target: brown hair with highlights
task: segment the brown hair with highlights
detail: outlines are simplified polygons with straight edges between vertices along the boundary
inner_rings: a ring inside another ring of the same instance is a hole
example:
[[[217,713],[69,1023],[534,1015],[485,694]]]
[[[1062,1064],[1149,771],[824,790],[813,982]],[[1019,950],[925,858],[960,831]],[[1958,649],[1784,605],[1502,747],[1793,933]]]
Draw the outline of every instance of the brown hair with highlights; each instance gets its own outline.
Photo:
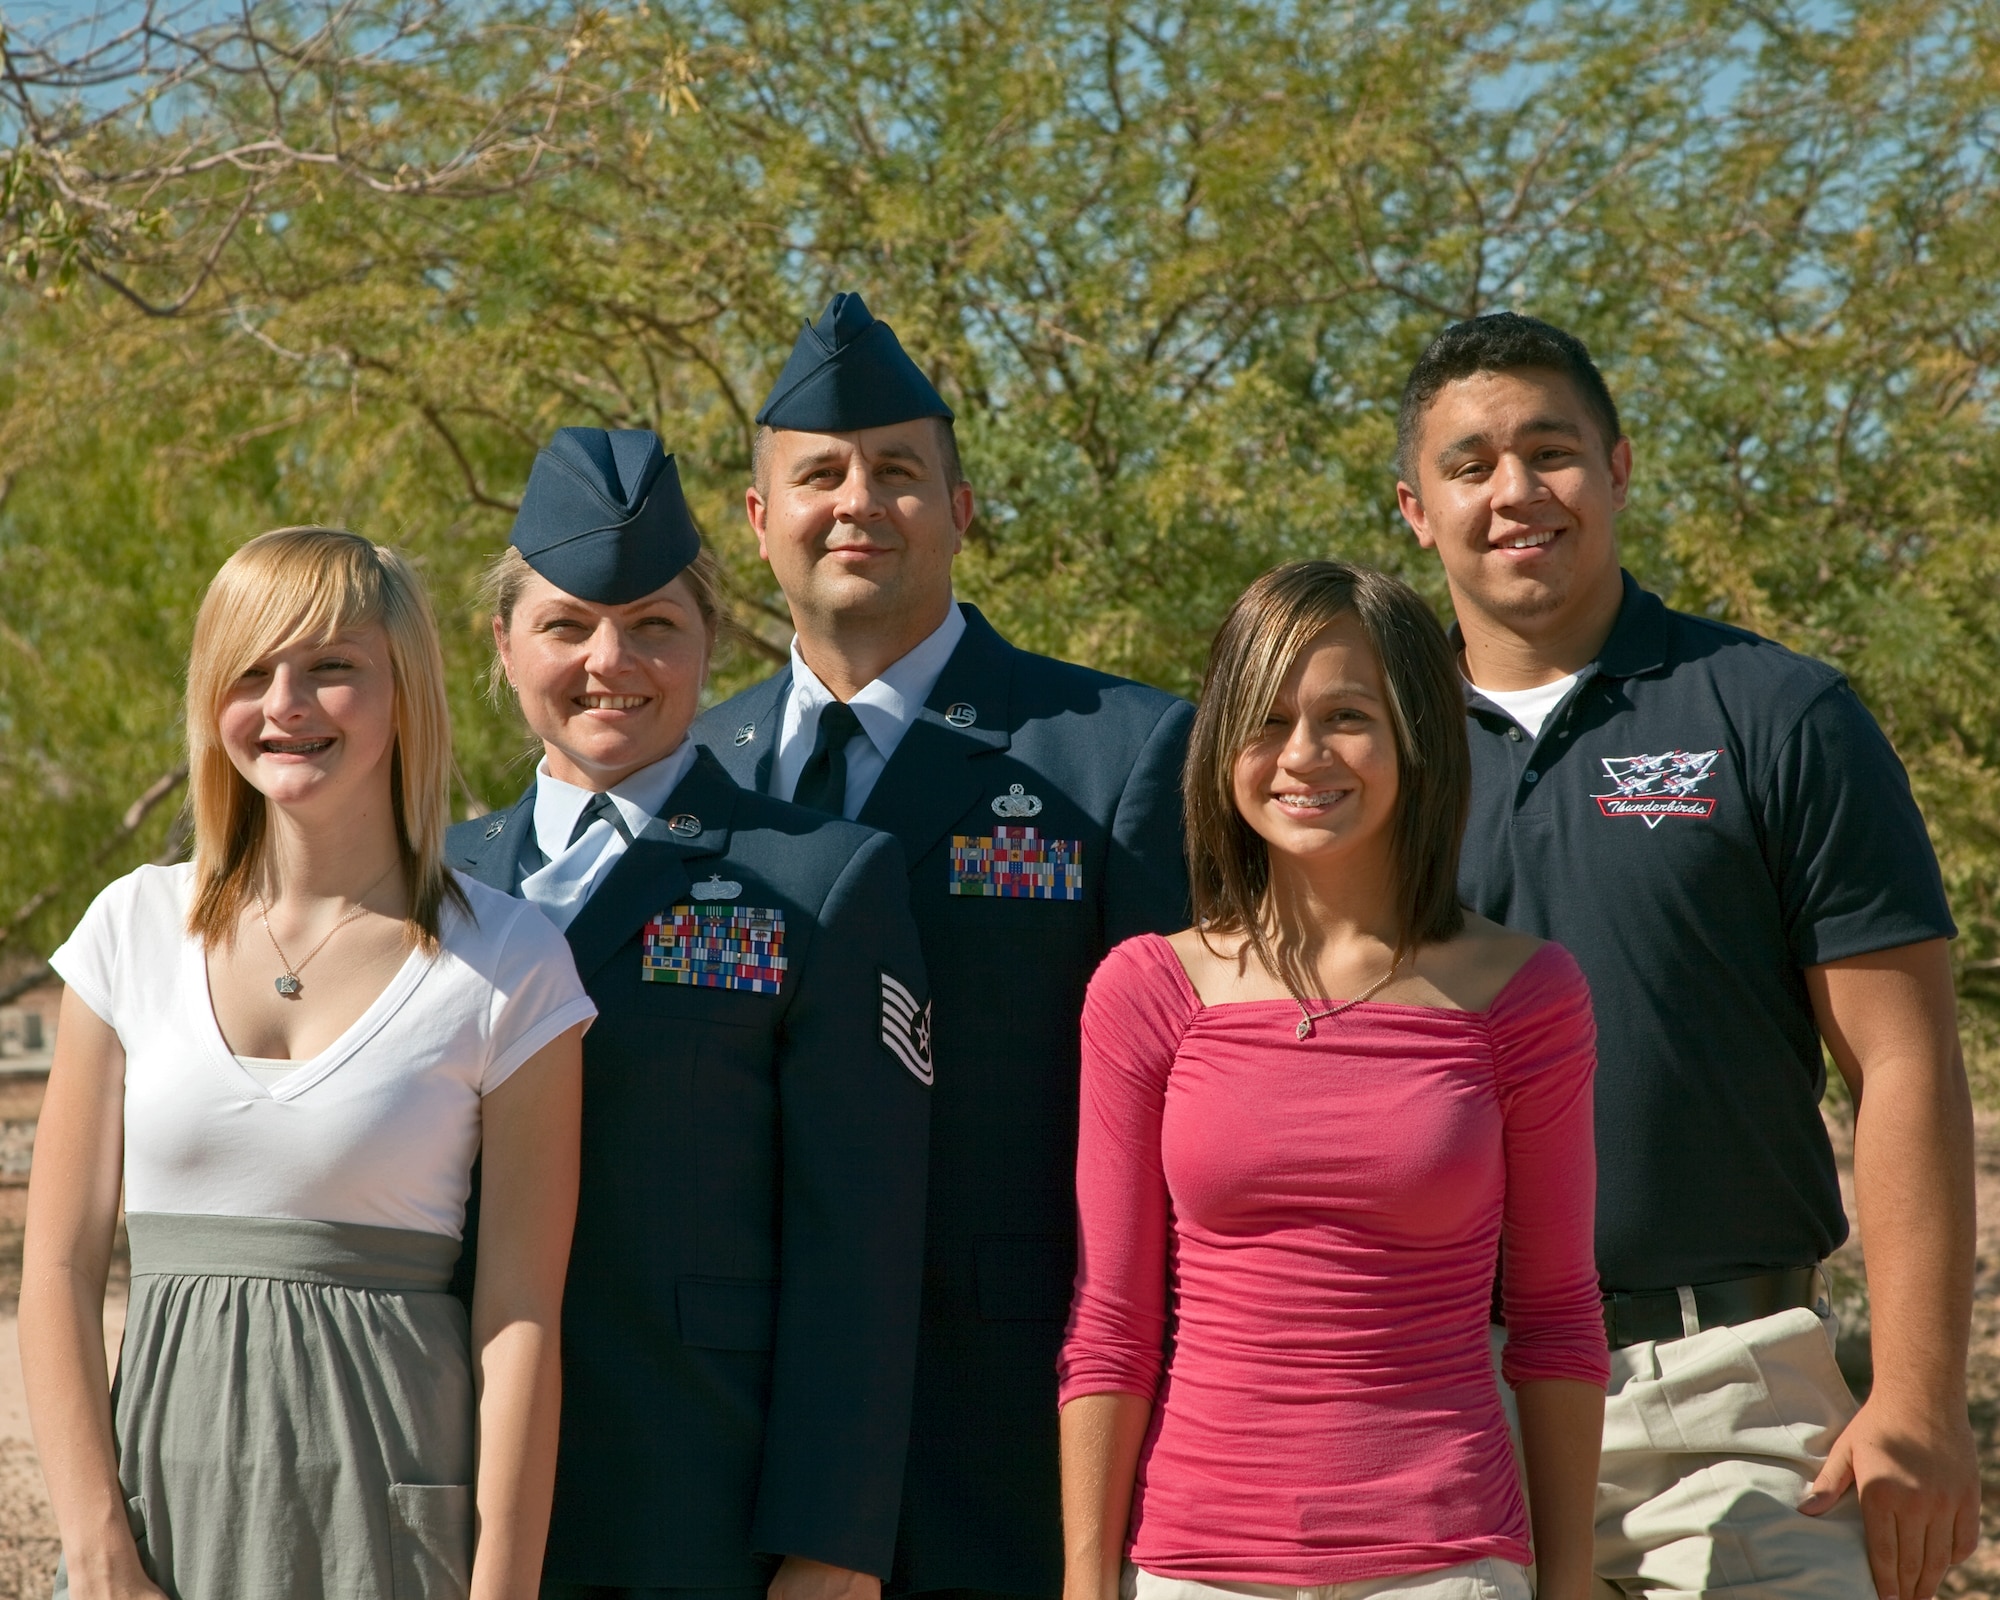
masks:
[[[1398,793],[1392,836],[1398,899],[1398,955],[1456,937],[1465,925],[1455,880],[1472,784],[1463,695],[1451,645],[1430,607],[1402,580],[1367,568],[1322,559],[1288,564],[1257,578],[1231,608],[1213,642],[1183,770],[1185,844],[1196,927],[1204,935],[1244,935],[1262,966],[1304,1002],[1313,981],[1281,934],[1269,896],[1271,875],[1267,845],[1236,809],[1233,775],[1237,759],[1259,736],[1286,677],[1310,643],[1343,614],[1354,614],[1380,663],[1397,753]]]

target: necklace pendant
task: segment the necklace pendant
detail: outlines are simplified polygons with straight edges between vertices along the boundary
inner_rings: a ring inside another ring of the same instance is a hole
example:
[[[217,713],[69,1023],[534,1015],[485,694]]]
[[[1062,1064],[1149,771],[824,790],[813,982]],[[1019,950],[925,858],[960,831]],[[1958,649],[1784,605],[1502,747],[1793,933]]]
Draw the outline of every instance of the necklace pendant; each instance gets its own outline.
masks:
[[[1295,1034],[1300,1041],[1304,1041],[1310,1036],[1312,1029],[1311,1020],[1303,1019],[1296,1025]]]
[[[274,980],[274,987],[279,995],[286,998],[296,997],[302,991],[302,980],[294,973],[286,972]]]

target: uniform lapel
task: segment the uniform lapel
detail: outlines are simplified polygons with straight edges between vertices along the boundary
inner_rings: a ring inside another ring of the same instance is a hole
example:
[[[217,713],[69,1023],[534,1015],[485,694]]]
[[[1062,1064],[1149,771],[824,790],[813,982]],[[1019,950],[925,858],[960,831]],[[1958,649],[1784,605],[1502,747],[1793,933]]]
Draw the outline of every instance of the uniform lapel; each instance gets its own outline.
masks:
[[[567,935],[579,975],[587,984],[599,967],[622,947],[638,927],[684,897],[693,879],[688,862],[726,852],[738,789],[710,751],[699,747],[695,762],[653,819],[623,854],[568,927]],[[669,820],[689,816],[699,822],[699,831],[683,834],[668,827]]]
[[[984,783],[976,759],[1009,749],[1013,650],[971,605],[965,605],[967,629],[920,712],[876,782],[857,820],[897,836],[912,867],[926,854],[948,827],[975,802]],[[969,706],[977,719],[969,726],[956,726],[946,712]]]
[[[782,716],[792,679],[789,662],[771,678],[749,690],[733,702],[734,709],[727,723],[713,728],[705,742],[735,782],[758,793],[768,793],[781,730]]]
[[[475,837],[453,865],[477,880],[510,895],[517,894],[518,883],[517,866],[521,850],[533,837],[535,787],[532,783],[525,795],[507,810],[488,814]]]

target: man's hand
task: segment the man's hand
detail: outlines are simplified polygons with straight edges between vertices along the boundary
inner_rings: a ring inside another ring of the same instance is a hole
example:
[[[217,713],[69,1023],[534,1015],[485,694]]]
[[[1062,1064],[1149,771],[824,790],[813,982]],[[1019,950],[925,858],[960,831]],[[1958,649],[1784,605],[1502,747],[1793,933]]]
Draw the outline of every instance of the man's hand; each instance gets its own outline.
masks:
[[[1839,1501],[1851,1485],[1858,1490],[1873,1580],[1881,1600],[1931,1600],[1947,1567],[1971,1556],[1979,1537],[1980,1481],[1973,1435],[1962,1409],[1955,1414],[1899,1416],[1870,1399],[1840,1436],[1800,1509],[1810,1515],[1821,1515]]]
[[[768,1600],[880,1600],[881,1580],[871,1575],[789,1554],[782,1561],[768,1588]]]

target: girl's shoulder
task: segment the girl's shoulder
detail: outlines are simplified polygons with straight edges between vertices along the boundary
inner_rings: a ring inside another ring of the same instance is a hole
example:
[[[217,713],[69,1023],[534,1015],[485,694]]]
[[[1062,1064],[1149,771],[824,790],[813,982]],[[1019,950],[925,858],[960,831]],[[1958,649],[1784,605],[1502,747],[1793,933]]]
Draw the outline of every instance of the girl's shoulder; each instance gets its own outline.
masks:
[[[483,973],[527,963],[557,958],[569,962],[567,937],[531,901],[508,894],[455,870],[451,875],[464,897],[464,910],[448,904],[439,934],[443,950]]]
[[[94,899],[79,927],[109,921],[155,933],[167,926],[179,927],[186,917],[195,872],[191,861],[167,864],[144,864],[108,884]]]
[[[1468,912],[1462,933],[1447,942],[1425,946],[1418,960],[1418,975],[1457,1009],[1468,1012],[1487,1013],[1510,994],[1518,982],[1535,976],[1547,959],[1542,952],[1558,948],[1535,936],[1524,934]]]

